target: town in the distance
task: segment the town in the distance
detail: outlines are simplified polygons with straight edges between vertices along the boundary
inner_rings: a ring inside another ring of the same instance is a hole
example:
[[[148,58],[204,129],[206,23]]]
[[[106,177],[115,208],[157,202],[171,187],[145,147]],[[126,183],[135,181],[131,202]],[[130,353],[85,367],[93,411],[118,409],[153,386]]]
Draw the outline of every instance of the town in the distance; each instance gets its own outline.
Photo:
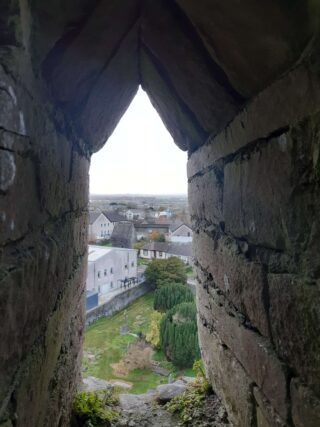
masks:
[[[86,286],[86,310],[89,311],[104,303],[114,296],[142,283],[143,283],[146,266],[151,259],[166,259],[172,257],[176,257],[182,260],[189,267],[188,283],[190,287],[195,286],[192,269],[192,232],[190,224],[187,199],[185,195],[170,196],[112,195],[91,195],[89,206],[88,264]]]

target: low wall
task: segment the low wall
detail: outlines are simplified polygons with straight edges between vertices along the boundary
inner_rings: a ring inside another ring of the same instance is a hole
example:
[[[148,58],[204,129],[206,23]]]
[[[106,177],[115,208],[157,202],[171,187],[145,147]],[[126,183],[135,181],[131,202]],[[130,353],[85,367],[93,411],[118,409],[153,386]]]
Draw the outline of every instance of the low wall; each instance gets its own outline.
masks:
[[[150,286],[144,282],[140,284],[121,293],[114,296],[109,300],[102,305],[98,306],[91,310],[86,313],[86,326],[92,323],[102,316],[110,316],[115,313],[121,310],[127,306],[141,296],[151,291],[152,290]]]

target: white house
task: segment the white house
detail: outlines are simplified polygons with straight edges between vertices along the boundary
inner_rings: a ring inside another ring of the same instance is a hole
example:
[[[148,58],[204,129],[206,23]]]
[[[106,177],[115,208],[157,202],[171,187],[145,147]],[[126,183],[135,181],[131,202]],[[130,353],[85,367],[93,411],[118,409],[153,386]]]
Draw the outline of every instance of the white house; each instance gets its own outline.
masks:
[[[113,211],[109,212],[104,211],[102,212],[89,212],[89,242],[96,242],[100,240],[106,239],[110,239],[114,228],[115,224],[119,222],[126,221],[126,218]]]
[[[108,291],[117,289],[126,288],[137,282],[137,251],[133,249],[104,247],[100,246],[89,245],[88,250],[88,264],[86,286],[87,291],[97,291],[100,295],[108,293]]]
[[[193,234],[192,230],[187,224],[183,223],[179,224],[181,225],[175,225],[171,227],[169,235],[169,239],[171,242],[184,243],[192,242]]]
[[[130,221],[144,219],[145,217],[145,213],[143,210],[137,209],[130,209],[125,212],[126,219]]]
[[[89,212],[89,242],[95,242],[102,239],[107,239],[111,235],[113,228],[112,224],[110,222],[103,213],[99,212]]]
[[[152,242],[148,243],[141,248],[139,254],[140,257],[146,259],[166,259],[174,256],[181,259],[185,264],[192,264],[192,242],[186,243],[160,242]]]

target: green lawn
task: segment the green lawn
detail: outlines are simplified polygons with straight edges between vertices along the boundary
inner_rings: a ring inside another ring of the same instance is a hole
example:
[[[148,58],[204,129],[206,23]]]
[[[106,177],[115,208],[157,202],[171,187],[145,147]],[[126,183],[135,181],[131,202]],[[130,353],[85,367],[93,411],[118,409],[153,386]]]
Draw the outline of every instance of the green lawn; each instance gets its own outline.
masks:
[[[133,302],[127,309],[123,310],[110,317],[100,319],[86,329],[84,345],[84,351],[95,356],[94,361],[89,362],[88,357],[84,357],[83,364],[83,376],[92,376],[106,380],[117,379],[134,383],[130,393],[143,393],[159,384],[167,382],[167,377],[161,376],[146,369],[134,369],[125,377],[117,377],[113,374],[111,364],[119,362],[126,354],[129,344],[136,342],[139,339],[131,335],[119,335],[119,329],[125,322],[124,311],[127,310],[129,332],[135,334],[141,332],[145,335],[149,327],[151,315],[153,311],[153,293],[149,293]],[[168,362],[162,352],[159,351],[154,354],[153,359],[159,362],[160,366],[169,370],[174,377],[177,373],[171,362]],[[179,374],[191,376],[190,370],[179,372]]]

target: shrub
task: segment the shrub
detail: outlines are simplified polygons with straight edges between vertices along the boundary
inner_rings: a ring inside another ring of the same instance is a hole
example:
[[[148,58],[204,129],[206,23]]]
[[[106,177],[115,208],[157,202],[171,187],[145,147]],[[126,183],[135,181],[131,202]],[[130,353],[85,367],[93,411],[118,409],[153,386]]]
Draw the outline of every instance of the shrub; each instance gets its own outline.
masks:
[[[170,412],[178,415],[183,425],[191,425],[201,414],[200,409],[206,397],[211,390],[211,388],[205,376],[203,366],[201,360],[196,360],[193,365],[193,369],[197,375],[195,381],[189,384],[185,392],[182,394],[175,397],[164,406]]]
[[[177,305],[183,302],[193,302],[194,298],[191,290],[184,285],[176,283],[169,283],[163,285],[155,291],[154,304],[154,309],[163,312],[165,312]]]
[[[155,288],[169,282],[182,283],[186,283],[187,277],[184,264],[180,259],[175,257],[173,257],[166,259],[162,260],[154,259],[149,263],[145,271],[145,281]]]
[[[163,316],[163,314],[162,314],[157,311],[155,311],[151,316],[150,328],[146,335],[146,341],[150,343],[154,349],[159,349],[160,347],[160,323]]]
[[[172,360],[173,364],[179,368],[187,367],[191,367],[194,361],[195,360],[200,358],[200,354],[197,331],[196,308],[194,302],[184,302],[174,307],[166,313],[160,324],[160,345],[162,350],[170,360]]]
[[[81,392],[77,394],[73,406],[73,415],[80,426],[91,427],[100,426],[102,424],[107,427],[112,425],[112,422],[118,418],[118,413],[110,408],[118,402],[118,398],[113,390],[106,390],[101,392]]]

